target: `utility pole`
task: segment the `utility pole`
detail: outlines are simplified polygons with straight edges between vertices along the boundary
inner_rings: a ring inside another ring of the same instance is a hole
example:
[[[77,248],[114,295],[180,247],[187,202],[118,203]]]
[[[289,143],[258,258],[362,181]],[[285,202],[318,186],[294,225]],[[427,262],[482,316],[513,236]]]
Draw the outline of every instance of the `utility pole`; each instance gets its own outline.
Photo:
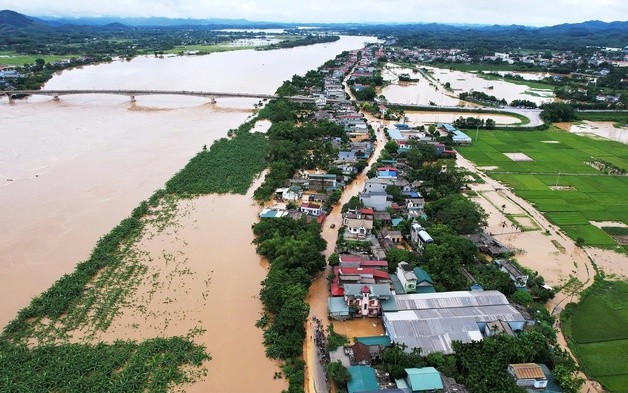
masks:
[[[560,174],[560,172],[557,173],[556,187],[558,187],[559,180]]]
[[[476,138],[475,138],[477,142],[479,134],[479,130],[480,124],[478,124],[476,130]]]

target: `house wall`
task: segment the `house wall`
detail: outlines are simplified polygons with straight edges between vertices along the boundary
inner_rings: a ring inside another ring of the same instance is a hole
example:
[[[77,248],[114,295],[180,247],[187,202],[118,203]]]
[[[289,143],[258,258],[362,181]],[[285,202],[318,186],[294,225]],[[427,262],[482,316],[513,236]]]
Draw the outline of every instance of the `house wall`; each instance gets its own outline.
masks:
[[[379,211],[383,211],[390,207],[391,203],[387,199],[386,195],[374,195],[368,194],[366,195],[360,195],[359,199],[363,202],[365,206],[373,209]]]

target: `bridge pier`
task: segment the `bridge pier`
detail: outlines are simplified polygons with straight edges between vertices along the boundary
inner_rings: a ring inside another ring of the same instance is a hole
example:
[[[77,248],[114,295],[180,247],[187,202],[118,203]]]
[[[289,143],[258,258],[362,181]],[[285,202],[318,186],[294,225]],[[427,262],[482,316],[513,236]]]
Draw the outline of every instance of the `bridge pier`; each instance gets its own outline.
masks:
[[[11,94],[10,93],[6,93],[6,97],[8,98],[8,102],[9,104],[13,103],[13,98]]]
[[[131,103],[135,103],[136,101],[135,95],[131,95],[130,97],[130,101]]]
[[[54,95],[53,97],[53,101],[60,101],[60,99],[58,95]]]

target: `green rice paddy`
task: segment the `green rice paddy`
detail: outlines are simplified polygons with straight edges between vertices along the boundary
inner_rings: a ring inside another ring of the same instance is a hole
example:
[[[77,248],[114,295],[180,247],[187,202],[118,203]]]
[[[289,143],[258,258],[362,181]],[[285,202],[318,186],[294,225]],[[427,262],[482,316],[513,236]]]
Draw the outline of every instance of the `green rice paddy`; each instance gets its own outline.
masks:
[[[625,360],[628,349],[628,331],[625,327],[628,322],[628,283],[621,281],[608,281],[596,280],[595,284],[585,292],[580,303],[569,310],[563,324],[571,346],[585,372],[600,382],[609,392],[628,392],[628,364]]]
[[[594,139],[554,129],[548,131],[480,131],[479,138],[471,146],[459,147],[458,152],[480,167],[497,167],[487,170],[487,174],[512,188],[516,194],[532,203],[553,223],[575,240],[581,237],[586,245],[611,248],[617,247],[617,242],[606,232],[592,225],[589,221],[619,221],[628,224],[628,176],[616,176],[608,175],[590,165],[598,161],[609,163],[628,171],[628,147],[616,141]],[[523,153],[534,161],[514,161],[503,153]]]

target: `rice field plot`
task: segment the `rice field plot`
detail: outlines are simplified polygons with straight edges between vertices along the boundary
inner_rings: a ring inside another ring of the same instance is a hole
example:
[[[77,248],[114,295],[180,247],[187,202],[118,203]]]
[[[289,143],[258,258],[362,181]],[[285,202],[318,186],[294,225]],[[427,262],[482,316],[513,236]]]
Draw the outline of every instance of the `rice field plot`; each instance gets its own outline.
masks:
[[[581,365],[586,373],[597,380],[610,392],[625,392],[628,385],[628,363],[624,360],[628,351],[628,331],[625,327],[628,322],[628,283],[621,281],[597,281],[583,297],[579,304],[572,308],[565,321],[565,329],[569,337],[570,345],[579,359]]]
[[[480,131],[479,139],[470,146],[459,147],[458,152],[478,166],[489,168],[486,173],[513,189],[516,194],[534,204],[540,211],[544,212],[549,220],[559,226],[576,241],[581,236],[587,245],[606,247],[614,247],[618,244],[603,231],[591,225],[588,221],[603,221],[608,220],[621,221],[628,224],[628,205],[625,201],[628,194],[628,176],[610,176],[593,167],[590,162],[603,161],[628,171],[628,149],[621,143],[608,140],[597,140],[553,129],[548,131]],[[513,161],[504,153],[521,153],[533,159],[533,161]]]

